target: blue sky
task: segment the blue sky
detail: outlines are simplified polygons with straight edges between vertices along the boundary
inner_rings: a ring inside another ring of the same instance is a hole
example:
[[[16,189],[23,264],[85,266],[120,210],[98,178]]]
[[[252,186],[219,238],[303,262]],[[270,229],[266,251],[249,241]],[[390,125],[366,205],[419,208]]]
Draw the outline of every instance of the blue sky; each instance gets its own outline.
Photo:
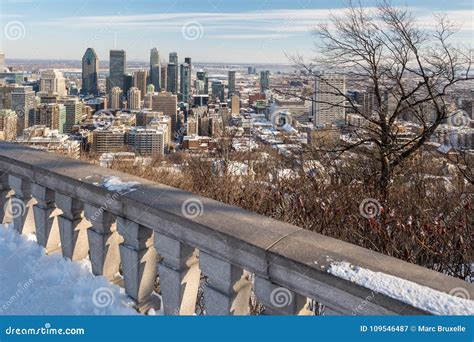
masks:
[[[180,57],[191,56],[195,61],[210,62],[228,62],[283,63],[288,61],[284,53],[300,53],[309,57],[313,50],[313,38],[310,33],[311,28],[328,17],[330,12],[337,13],[344,4],[343,0],[166,0],[77,0],[73,1],[57,0],[0,0],[0,21],[2,32],[0,48],[11,58],[49,58],[80,59],[87,47],[94,47],[102,60],[108,59],[108,50],[115,47],[125,49],[129,60],[147,60],[150,47],[157,47],[166,58],[169,51],[177,51]],[[473,47],[474,35],[473,1],[440,1],[414,0],[410,1],[395,1],[397,5],[408,5],[419,18],[422,25],[430,25],[430,14],[439,11],[447,12],[462,28],[458,39]],[[365,1],[366,6],[372,6],[375,1]]]

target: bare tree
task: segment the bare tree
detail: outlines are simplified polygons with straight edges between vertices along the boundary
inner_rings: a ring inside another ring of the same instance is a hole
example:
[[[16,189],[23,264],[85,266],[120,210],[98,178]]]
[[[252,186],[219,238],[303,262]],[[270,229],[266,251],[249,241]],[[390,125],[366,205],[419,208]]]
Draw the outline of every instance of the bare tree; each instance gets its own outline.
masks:
[[[328,107],[342,108],[360,118],[360,124],[353,124],[350,128],[354,137],[352,141],[343,143],[332,151],[344,152],[353,149],[372,153],[378,164],[377,182],[382,200],[386,200],[393,175],[397,168],[429,141],[438,126],[448,120],[453,112],[449,105],[450,93],[458,84],[472,79],[470,71],[472,61],[469,51],[452,43],[457,28],[444,16],[434,16],[436,29],[423,29],[407,9],[392,6],[388,0],[382,0],[374,10],[350,1],[344,15],[332,15],[329,21],[318,26],[314,31],[317,55],[309,65],[299,57],[293,58],[306,80],[316,79],[323,86],[318,90],[341,100],[335,101],[324,100],[322,96],[304,98]],[[366,87],[371,106],[362,106],[342,88],[335,85],[327,75],[343,74],[351,84]],[[399,121],[408,116],[417,125],[414,135],[403,135]]]

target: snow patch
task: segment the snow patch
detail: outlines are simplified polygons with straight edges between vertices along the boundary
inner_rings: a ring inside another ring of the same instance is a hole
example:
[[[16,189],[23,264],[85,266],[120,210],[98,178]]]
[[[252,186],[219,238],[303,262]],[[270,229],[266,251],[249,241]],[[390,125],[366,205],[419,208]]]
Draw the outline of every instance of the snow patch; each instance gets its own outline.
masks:
[[[329,273],[377,292],[398,300],[436,315],[474,315],[474,301],[453,296],[394,276],[379,272],[374,272],[360,267],[354,266],[347,262],[333,262],[328,270]]]
[[[116,191],[121,193],[134,191],[133,187],[138,185],[141,183],[135,182],[123,182],[119,177],[113,176],[108,176],[110,177],[105,177],[100,185],[100,186],[105,188],[109,190],[110,191]]]
[[[60,253],[46,255],[45,250],[34,242],[33,236],[26,237],[20,235],[11,228],[0,225],[0,315],[133,315],[137,312],[128,306],[133,302],[120,287],[111,284],[103,277],[96,277],[90,273],[90,263],[86,260],[79,262],[73,262],[62,257]]]

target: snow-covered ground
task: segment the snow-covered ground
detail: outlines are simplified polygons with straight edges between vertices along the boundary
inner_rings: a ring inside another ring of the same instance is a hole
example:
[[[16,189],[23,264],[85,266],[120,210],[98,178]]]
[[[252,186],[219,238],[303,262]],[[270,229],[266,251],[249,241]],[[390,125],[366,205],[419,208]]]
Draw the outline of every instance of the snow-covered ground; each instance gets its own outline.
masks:
[[[0,225],[0,315],[133,315],[137,312],[129,306],[130,302],[123,289],[109,283],[104,277],[95,277],[90,271],[90,263],[86,261],[80,262],[72,262],[62,257],[60,253],[46,255],[45,250],[35,242],[35,236],[21,236],[11,228]]]
[[[451,291],[453,295],[440,292],[394,276],[379,272],[375,272],[362,268],[354,266],[347,262],[336,262],[331,264],[328,272],[336,276],[373,290],[375,292],[383,294],[401,301],[436,315],[474,315],[474,301],[468,299],[468,293],[466,289],[456,288]]]

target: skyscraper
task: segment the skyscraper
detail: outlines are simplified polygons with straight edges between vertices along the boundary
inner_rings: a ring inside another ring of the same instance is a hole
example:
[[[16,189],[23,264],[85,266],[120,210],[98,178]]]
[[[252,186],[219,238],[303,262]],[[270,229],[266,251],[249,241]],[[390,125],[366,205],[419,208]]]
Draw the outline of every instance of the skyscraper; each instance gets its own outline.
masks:
[[[64,128],[64,133],[71,133],[72,127],[72,126],[79,123],[81,119],[83,107],[83,103],[81,102],[76,98],[68,98],[64,103],[66,114]]]
[[[167,88],[167,65],[163,65],[162,67],[161,65],[161,78],[160,83],[161,89],[158,89],[158,91],[161,90],[166,90]]]
[[[178,76],[177,78],[178,70],[178,65],[170,62],[168,65],[167,70],[167,91],[171,93],[176,95],[178,92]]]
[[[234,95],[236,91],[236,72],[234,71],[229,71],[228,74],[228,95],[229,99],[232,95]]]
[[[93,48],[88,48],[85,53],[82,60],[82,83],[81,94],[86,95],[90,94],[93,95],[98,95],[98,80],[99,60],[97,54]]]
[[[110,108],[115,109],[121,109],[122,107],[122,92],[121,88],[117,87],[113,87],[110,94]]]
[[[179,64],[178,61],[178,56],[176,52],[170,52],[169,57],[169,63],[173,63],[177,65]]]
[[[60,96],[66,95],[65,79],[62,73],[56,70],[46,70],[41,73],[40,86],[40,91],[46,93],[54,93]]]
[[[181,101],[186,102],[188,101],[190,96],[191,90],[190,76],[191,72],[190,65],[186,63],[182,64],[181,63],[180,70],[181,77],[180,82],[180,87]]]
[[[134,87],[138,88],[141,92],[141,97],[144,98],[147,92],[147,87],[148,71],[146,70],[140,70],[133,73],[133,87]],[[155,89],[160,89],[158,88],[157,88],[155,85]]]
[[[330,74],[328,75],[321,75],[316,78],[315,87],[315,115],[314,122],[315,126],[343,125],[345,121],[345,109],[344,107],[346,98],[345,97],[346,89],[345,76],[341,75]]]
[[[177,127],[177,96],[172,94],[168,92],[162,92],[152,96],[152,107],[151,105],[153,111],[162,112],[163,115],[171,117],[172,123],[172,130],[175,131]]]
[[[154,85],[155,89],[159,90],[160,88],[161,76],[161,68],[159,52],[156,48],[152,48],[150,52],[150,69],[149,73],[150,77],[150,83]]]
[[[261,71],[260,76],[260,85],[261,93],[263,93],[270,88],[270,73],[267,69],[267,71]]]
[[[5,55],[4,53],[0,53],[0,72],[4,72],[5,68]]]
[[[212,94],[215,98],[220,100],[220,102],[224,102],[225,101],[224,86],[221,81],[213,81],[212,84]]]
[[[132,110],[140,110],[141,95],[141,91],[137,88],[136,87],[132,87],[128,92],[128,101],[129,109]]]
[[[204,94],[209,94],[209,81],[207,72],[203,71],[198,71],[197,74],[197,79],[201,81],[203,81],[204,85]]]
[[[36,103],[35,96],[35,92],[31,86],[23,86],[19,87],[15,87],[11,94],[11,107],[17,114],[18,119],[17,122],[17,133],[20,137],[23,133],[23,129],[28,127],[34,125],[35,109]]]
[[[126,72],[126,52],[123,50],[110,50],[109,69],[109,87],[108,92],[110,92],[114,87],[118,87],[123,90],[124,88],[124,75]]]

